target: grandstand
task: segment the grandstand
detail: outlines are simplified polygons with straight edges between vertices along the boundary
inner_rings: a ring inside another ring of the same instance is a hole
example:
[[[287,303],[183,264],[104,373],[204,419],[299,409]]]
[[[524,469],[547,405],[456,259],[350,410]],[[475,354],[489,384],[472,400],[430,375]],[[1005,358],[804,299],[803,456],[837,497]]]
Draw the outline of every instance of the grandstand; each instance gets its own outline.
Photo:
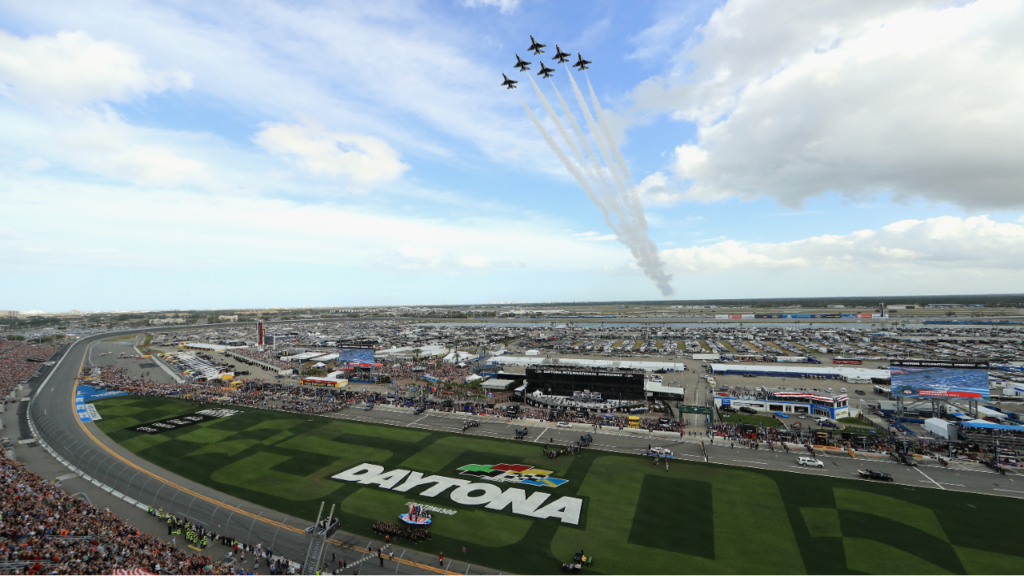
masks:
[[[29,471],[20,463],[0,454],[0,489],[4,494],[0,527],[0,572],[14,573],[113,574],[135,570],[147,573],[208,574],[232,574],[231,567],[215,562],[208,556],[194,553],[189,554],[161,541],[151,534],[143,534],[133,525],[76,497],[68,495],[54,483]]]

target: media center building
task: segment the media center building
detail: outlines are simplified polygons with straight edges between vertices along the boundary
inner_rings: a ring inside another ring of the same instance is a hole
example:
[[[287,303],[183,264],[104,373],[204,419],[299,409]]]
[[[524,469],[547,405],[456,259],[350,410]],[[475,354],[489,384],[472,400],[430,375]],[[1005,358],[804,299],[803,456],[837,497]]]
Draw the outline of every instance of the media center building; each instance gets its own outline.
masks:
[[[595,370],[591,368],[549,367],[539,367],[526,369],[527,393],[539,391],[548,396],[560,396],[571,397],[578,396],[586,391],[605,400],[636,401],[645,401],[645,371],[638,369]]]

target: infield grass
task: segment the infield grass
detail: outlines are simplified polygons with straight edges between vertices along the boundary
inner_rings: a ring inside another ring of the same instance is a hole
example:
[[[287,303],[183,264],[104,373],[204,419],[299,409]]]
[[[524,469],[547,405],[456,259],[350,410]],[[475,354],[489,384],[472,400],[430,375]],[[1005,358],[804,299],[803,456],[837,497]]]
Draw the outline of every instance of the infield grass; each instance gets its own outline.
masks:
[[[186,401],[124,396],[95,403],[105,418],[95,423],[117,443],[161,467],[225,493],[312,522],[321,501],[339,504],[342,529],[374,538],[370,525],[375,520],[395,521],[410,499],[458,511],[454,516],[435,515],[432,540],[419,545],[397,544],[431,553],[454,553],[466,545],[470,562],[517,573],[553,573],[579,549],[596,559],[585,573],[1015,573],[1024,573],[1024,557],[1017,520],[1024,512],[1023,500],[773,471],[672,460],[668,469],[645,458],[586,449],[580,457],[545,458],[539,444],[443,433],[244,408],[241,414],[155,435],[138,434],[125,428],[198,410]],[[466,464],[528,464],[569,481],[556,488],[522,488],[584,499],[579,526],[457,504],[445,493],[436,498],[421,497],[419,488],[403,493],[331,479],[332,475],[363,462],[456,478]]]

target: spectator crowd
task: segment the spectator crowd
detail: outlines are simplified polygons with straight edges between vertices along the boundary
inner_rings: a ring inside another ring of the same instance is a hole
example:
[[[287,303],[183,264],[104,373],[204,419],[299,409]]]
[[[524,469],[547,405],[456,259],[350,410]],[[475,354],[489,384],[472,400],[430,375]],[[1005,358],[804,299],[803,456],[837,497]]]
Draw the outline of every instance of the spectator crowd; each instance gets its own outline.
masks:
[[[153,573],[196,574],[232,574],[228,566],[213,562],[209,556],[187,553],[161,541],[151,534],[143,534],[131,524],[117,517],[107,509],[100,509],[67,494],[52,482],[26,470],[22,464],[0,455],[0,546],[0,560],[12,574],[110,574],[117,570],[142,570]]]

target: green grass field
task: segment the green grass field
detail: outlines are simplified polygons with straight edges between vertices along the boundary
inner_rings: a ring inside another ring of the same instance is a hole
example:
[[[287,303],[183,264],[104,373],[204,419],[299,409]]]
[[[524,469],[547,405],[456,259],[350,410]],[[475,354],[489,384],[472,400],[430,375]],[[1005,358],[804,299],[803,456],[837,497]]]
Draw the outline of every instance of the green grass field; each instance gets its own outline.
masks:
[[[648,459],[589,450],[580,457],[543,458],[540,445],[257,410],[156,435],[139,434],[124,428],[196,411],[187,402],[128,396],[96,403],[103,419],[96,424],[117,443],[161,467],[231,495],[312,521],[322,500],[340,505],[342,530],[374,537],[369,527],[374,520],[396,521],[410,499],[459,511],[455,516],[435,516],[433,540],[413,548],[452,555],[466,545],[470,562],[519,573],[553,573],[580,548],[596,558],[590,573],[929,573],[1024,573],[1024,554],[1017,521],[1024,512],[1024,501],[861,481],[675,461],[668,472]],[[530,489],[585,499],[579,526],[457,504],[445,493],[435,499],[398,492],[330,479],[333,475],[363,462],[459,478],[458,468],[468,464],[529,464],[569,481],[556,488]]]

